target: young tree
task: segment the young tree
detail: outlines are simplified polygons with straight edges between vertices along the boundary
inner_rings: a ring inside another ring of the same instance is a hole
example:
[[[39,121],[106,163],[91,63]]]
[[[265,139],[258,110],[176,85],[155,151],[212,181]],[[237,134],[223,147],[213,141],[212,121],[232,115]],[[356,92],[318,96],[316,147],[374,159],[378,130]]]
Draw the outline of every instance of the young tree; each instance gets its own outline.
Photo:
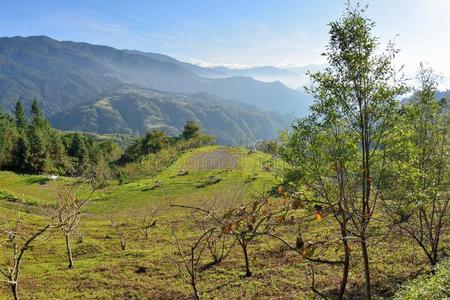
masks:
[[[176,207],[188,208],[203,214],[209,218],[208,222],[216,224],[212,227],[215,227],[223,233],[234,237],[236,241],[241,247],[245,265],[245,277],[251,277],[249,246],[259,238],[264,236],[268,236],[274,229],[276,225],[280,224],[285,221],[286,210],[284,205],[277,207],[271,203],[271,197],[266,194],[255,195],[251,201],[244,202],[244,192],[242,191],[236,195],[236,198],[231,201],[232,207],[227,208],[223,211],[212,208],[206,208],[181,205],[170,205]]]
[[[14,217],[10,217],[7,221],[0,224],[0,231],[6,238],[6,244],[0,244],[4,249],[5,253],[10,250],[10,254],[9,265],[5,268],[0,267],[0,272],[6,279],[11,288],[12,295],[15,300],[19,299],[18,287],[19,285],[20,273],[23,262],[23,258],[27,250],[30,250],[30,245],[44,233],[50,230],[56,229],[62,225],[63,223],[50,221],[44,225],[37,226],[30,226],[29,224],[25,224],[25,214],[19,211]]]
[[[115,212],[113,211],[111,215],[111,225],[120,241],[120,246],[122,251],[125,251],[126,247],[126,238],[127,232],[131,224],[127,218],[120,220],[115,216]]]
[[[406,91],[403,81],[395,78],[396,72],[392,65],[392,61],[398,51],[391,43],[385,52],[379,53],[378,48],[379,44],[372,32],[375,24],[365,16],[365,9],[359,6],[353,7],[349,3],[342,19],[330,23],[330,40],[324,55],[327,59],[329,67],[322,71],[310,75],[313,85],[306,90],[315,96],[316,101],[311,109],[314,115],[326,125],[331,122],[338,132],[352,130],[351,135],[345,135],[345,142],[353,145],[356,160],[347,164],[358,164],[358,170],[354,175],[358,183],[359,192],[354,201],[347,199],[345,205],[348,215],[351,216],[352,232],[359,239],[364,266],[364,290],[366,299],[371,299],[370,262],[368,251],[368,229],[377,206],[380,184],[383,178],[383,173],[386,166],[383,162],[381,153],[386,149],[382,146],[387,133],[393,125],[399,103],[397,97]],[[339,126],[333,124],[336,119],[343,123]]]
[[[78,181],[73,183],[60,186],[57,193],[57,217],[60,223],[62,224],[61,229],[64,235],[68,259],[68,267],[69,269],[73,268],[74,264],[72,250],[72,234],[75,230],[79,229],[81,217],[82,209],[88,202],[94,190],[91,190],[82,196],[79,195],[82,181]]]
[[[185,251],[176,235],[173,229],[173,233],[178,253],[181,258],[182,262],[182,267],[179,272],[183,275],[187,275],[188,280],[187,281],[192,288],[193,296],[194,300],[198,300],[200,299],[197,281],[200,270],[200,266],[202,257],[206,247],[206,243],[205,241],[208,237],[214,230],[214,228],[210,228],[207,230],[203,231],[199,237],[195,239],[191,246],[188,246],[189,250]]]
[[[394,224],[405,234],[413,239],[426,254],[433,272],[439,258],[440,246],[441,239],[450,224],[450,194],[448,190],[448,184],[450,180],[450,172],[448,156],[449,150],[448,135],[450,128],[450,118],[445,103],[434,98],[437,88],[438,79],[431,69],[421,65],[417,78],[418,86],[409,102],[403,106],[403,113],[389,143],[390,148],[389,163],[391,167],[383,195],[384,204]]]
[[[351,130],[346,130],[344,124],[338,119],[330,119],[325,123],[314,117],[309,117],[297,122],[286,146],[284,157],[291,167],[285,176],[285,182],[294,186],[297,192],[291,194],[292,200],[292,209],[301,206],[307,208],[312,211],[318,221],[322,220],[324,211],[331,217],[326,220],[336,223],[338,230],[335,235],[340,236],[340,243],[319,243],[323,248],[334,247],[341,248],[344,257],[341,263],[320,260],[316,262],[331,265],[342,264],[342,276],[339,290],[338,299],[344,299],[350,268],[350,246],[351,232],[349,227],[350,217],[348,213],[348,204],[357,202],[358,187],[358,178],[352,175],[358,171],[357,154]],[[297,244],[297,250],[302,251],[305,245],[300,234]],[[310,214],[307,210],[307,215],[300,220],[299,227],[304,223],[304,218]],[[319,292],[313,287],[314,292]],[[303,255],[307,254],[306,250]]]
[[[155,208],[151,211],[153,212],[149,215],[144,216],[142,219],[141,228],[144,234],[145,239],[147,240],[148,238],[148,230],[153,227],[156,226],[156,217],[157,209]]]

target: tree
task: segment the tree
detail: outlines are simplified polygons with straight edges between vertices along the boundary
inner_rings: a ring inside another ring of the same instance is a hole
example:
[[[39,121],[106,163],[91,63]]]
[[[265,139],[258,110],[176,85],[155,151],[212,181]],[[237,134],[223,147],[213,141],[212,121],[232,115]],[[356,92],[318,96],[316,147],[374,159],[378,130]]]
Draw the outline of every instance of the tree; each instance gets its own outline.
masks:
[[[19,171],[20,172],[27,172],[30,170],[29,163],[30,149],[30,145],[27,136],[21,133],[20,133],[16,147],[14,151],[15,163],[14,161],[15,170]]]
[[[16,102],[15,111],[15,116],[17,128],[20,130],[25,130],[27,127],[27,120],[25,115],[25,111],[21,102],[19,101]]]
[[[334,265],[339,264],[343,266],[338,299],[344,299],[350,268],[350,246],[351,232],[349,227],[350,217],[348,213],[347,204],[357,202],[356,198],[359,189],[357,177],[351,175],[358,172],[357,154],[355,144],[352,140],[352,130],[345,130],[344,124],[336,119],[330,120],[325,124],[315,117],[309,117],[297,122],[286,146],[284,157],[291,167],[284,178],[286,184],[293,185],[296,191],[290,194],[292,198],[292,208],[307,207],[306,215],[300,219],[299,226],[300,229],[309,215],[314,215],[319,223],[324,216],[324,211],[331,217],[326,219],[337,224],[333,227],[339,230],[333,234],[341,237],[336,241],[332,240],[315,243],[323,248],[336,247],[336,252],[341,249],[344,257],[342,261],[311,260],[304,248],[306,244],[299,233],[297,240],[297,250],[306,258],[312,262]],[[316,288],[312,285],[314,292],[321,294]]]
[[[200,127],[198,123],[196,121],[190,120],[191,121],[187,121],[184,127],[182,134],[183,139],[187,139],[185,140],[191,139],[197,137],[200,133]]]
[[[61,229],[64,235],[68,259],[68,267],[70,270],[74,266],[71,241],[72,233],[79,228],[80,224],[82,209],[88,202],[94,190],[93,189],[81,198],[78,194],[80,193],[79,189],[83,181],[81,180],[70,184],[66,184],[59,187],[57,194],[57,217],[60,223],[62,224]]]
[[[31,106],[32,126],[39,127],[39,128],[48,127],[48,123],[44,116],[43,115],[38,103],[37,99],[34,99]]]
[[[211,207],[206,208],[182,205],[170,205],[176,207],[187,208],[202,214],[210,219],[207,221],[216,225],[211,227],[217,228],[224,234],[232,236],[241,247],[245,266],[245,277],[251,277],[249,246],[259,238],[264,236],[268,236],[274,230],[275,226],[285,221],[286,210],[284,206],[278,207],[273,206],[270,201],[271,197],[266,194],[259,194],[254,196],[252,200],[246,203],[243,202],[243,191],[237,193],[236,198],[229,202],[232,206],[222,211]]]
[[[157,209],[155,208],[151,211],[153,212],[149,215],[144,215],[146,216],[142,217],[141,228],[143,232],[144,236],[147,241],[148,237],[148,230],[153,227],[156,226],[156,217]]]
[[[113,210],[111,214],[111,225],[120,241],[120,246],[122,251],[125,251],[126,247],[126,238],[127,232],[131,224],[130,223],[128,219],[129,218],[126,218],[118,220],[118,219],[115,212],[113,207]]]
[[[83,173],[86,168],[87,168],[87,164],[89,163],[89,152],[85,140],[81,134],[77,133],[76,133],[72,136],[71,137],[70,144],[68,148],[68,154],[74,159],[74,163],[76,168],[76,172],[81,173]]]
[[[47,222],[47,224],[39,227],[34,227],[30,230],[29,226],[24,223],[25,219],[25,216],[22,212],[18,211],[16,216],[10,218],[5,222],[0,224],[0,233],[4,234],[6,238],[6,244],[1,246],[6,246],[3,248],[10,250],[10,264],[5,268],[0,267],[0,274],[6,277],[11,289],[12,295],[15,300],[19,299],[18,286],[19,286],[20,272],[23,262],[23,258],[27,250],[29,250],[31,244],[43,234],[48,231],[60,227],[62,223],[54,223],[53,220]]]
[[[160,130],[155,130],[148,132],[142,142],[142,154],[156,153],[163,149],[163,148],[167,146],[168,142],[168,138],[164,132]]]
[[[0,169],[10,169],[14,168],[14,152],[17,142],[18,138],[18,134],[16,126],[13,119],[6,113],[0,109]]]
[[[210,234],[214,231],[214,228],[210,228],[207,230],[203,231],[199,237],[194,240],[193,244],[189,247],[189,251],[185,251],[181,245],[173,229],[173,233],[178,253],[181,258],[183,268],[180,268],[180,273],[183,275],[187,275],[188,279],[187,281],[192,288],[193,294],[193,298],[196,300],[200,300],[197,282],[200,268],[201,259],[205,250],[206,245],[205,241]]]
[[[448,191],[448,183],[450,179],[450,171],[448,157],[449,150],[448,135],[450,128],[450,122],[449,113],[444,102],[435,99],[438,80],[432,69],[421,65],[417,76],[418,86],[409,102],[403,106],[403,113],[389,142],[390,147],[389,164],[392,165],[383,195],[383,203],[394,225],[399,228],[401,233],[411,237],[426,254],[433,272],[439,258],[440,246],[441,239],[450,223],[450,195]]]
[[[29,130],[29,146],[30,144],[28,161],[29,165],[29,172],[36,174],[44,172],[48,170],[48,166],[49,160],[47,144],[48,140],[47,141],[46,133],[34,123]]]
[[[374,213],[377,209],[377,201],[380,195],[379,190],[383,181],[383,173],[387,167],[382,158],[385,151],[384,142],[389,129],[393,127],[399,103],[396,97],[402,94],[407,90],[402,79],[396,78],[396,71],[392,65],[392,61],[398,51],[391,42],[386,51],[379,54],[377,38],[372,33],[375,24],[365,16],[365,9],[357,5],[353,8],[349,3],[342,19],[330,23],[330,40],[323,55],[327,58],[329,67],[322,71],[310,75],[313,85],[306,90],[315,96],[315,102],[311,108],[312,113],[327,127],[338,132],[351,130],[351,134],[343,136],[344,142],[353,145],[352,150],[354,154],[347,163],[358,167],[354,175],[358,183],[359,191],[357,196],[345,200],[346,213],[351,216],[352,232],[359,239],[364,266],[364,290],[366,299],[371,299],[370,264],[368,249],[368,229]]]

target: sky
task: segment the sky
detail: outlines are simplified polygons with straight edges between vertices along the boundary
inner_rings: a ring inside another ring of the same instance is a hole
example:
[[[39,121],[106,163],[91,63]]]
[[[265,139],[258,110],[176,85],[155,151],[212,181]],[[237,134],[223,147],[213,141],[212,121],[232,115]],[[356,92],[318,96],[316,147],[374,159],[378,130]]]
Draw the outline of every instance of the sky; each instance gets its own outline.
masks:
[[[321,55],[328,40],[328,23],[341,17],[346,0],[136,0],[28,0],[1,0],[0,21],[0,36],[15,36],[46,35],[59,40],[80,41],[111,46],[121,49],[133,49],[166,54],[182,60],[207,66],[218,65],[241,67],[269,65],[278,66],[300,66],[323,63],[324,59]],[[426,62],[443,76],[450,77],[450,0],[360,0],[364,4],[369,4],[367,15],[378,24],[374,33],[379,36],[382,45],[392,39],[402,51],[397,58],[398,65],[405,65],[407,72],[412,74],[421,62]]]

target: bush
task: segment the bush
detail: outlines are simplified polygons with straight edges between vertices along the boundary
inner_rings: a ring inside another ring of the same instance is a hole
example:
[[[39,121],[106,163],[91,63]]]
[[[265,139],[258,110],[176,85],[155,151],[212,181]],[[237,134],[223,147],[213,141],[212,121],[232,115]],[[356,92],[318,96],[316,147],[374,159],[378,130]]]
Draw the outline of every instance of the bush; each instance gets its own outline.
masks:
[[[394,297],[394,299],[398,300],[433,299],[449,299],[450,295],[450,260],[445,260],[438,265],[436,271],[436,275],[424,275],[420,276],[401,287]]]

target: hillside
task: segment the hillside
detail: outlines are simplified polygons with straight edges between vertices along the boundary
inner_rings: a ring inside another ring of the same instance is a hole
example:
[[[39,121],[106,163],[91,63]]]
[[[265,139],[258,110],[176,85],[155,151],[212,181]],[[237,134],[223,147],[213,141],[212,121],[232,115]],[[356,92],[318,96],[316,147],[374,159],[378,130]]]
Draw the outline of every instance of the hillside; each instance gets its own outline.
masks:
[[[258,108],[237,102],[227,101],[212,95],[202,93],[192,94],[167,93],[130,86],[123,86],[112,91],[94,103],[85,104],[64,112],[55,115],[50,120],[55,127],[65,130],[74,130],[107,134],[112,133],[141,134],[154,129],[160,129],[171,135],[179,135],[187,120],[197,120],[205,132],[215,136],[218,143],[231,145],[242,144],[252,144],[259,139],[268,139],[278,135],[289,126],[294,116],[284,116],[274,113],[261,112]]]
[[[301,92],[289,88],[280,83],[263,83],[249,77],[217,78],[204,78],[197,75],[184,65],[169,57],[157,54],[145,55],[139,52],[115,49],[111,47],[65,41],[58,41],[45,36],[0,38],[0,104],[11,110],[17,98],[29,103],[34,97],[40,100],[47,116],[52,116],[61,111],[75,107],[80,104],[96,101],[103,93],[118,85],[126,83],[163,91],[187,93],[207,92],[220,97],[236,100],[259,107],[264,110],[275,110],[280,112],[302,114],[306,113],[310,98]]]
[[[79,233],[73,237],[74,269],[68,269],[63,235],[59,230],[48,234],[33,243],[22,265],[20,292],[24,299],[89,299],[189,299],[191,295],[190,287],[181,275],[183,265],[177,251],[174,233],[184,248],[188,248],[201,233],[196,222],[197,218],[190,210],[172,207],[171,204],[200,206],[206,203],[212,207],[228,207],[239,201],[239,192],[244,191],[245,199],[251,198],[256,192],[269,191],[279,184],[260,162],[271,161],[271,156],[260,152],[250,153],[243,148],[204,147],[182,154],[175,163],[152,178],[144,178],[118,186],[115,182],[96,193],[83,214]],[[240,247],[236,243],[232,244],[230,253],[222,263],[206,268],[211,261],[209,252],[205,251],[198,280],[199,289],[207,297],[221,299],[314,299],[314,294],[310,289],[310,262],[299,254],[286,248],[284,244],[270,237],[261,237],[253,242],[250,247],[251,266],[254,274],[251,278],[243,278],[243,260]],[[13,215],[17,205],[16,199],[24,199],[27,213],[23,215],[25,224],[45,224],[45,212],[37,206],[47,207],[54,204],[58,187],[73,180],[65,177],[51,182],[44,176],[19,175],[9,172],[0,172],[0,218]],[[375,254],[372,272],[377,276],[375,291],[381,298],[390,297],[404,279],[420,272],[426,264],[425,258],[417,253],[412,242],[403,236],[389,236],[388,240],[394,242],[374,244],[371,249]],[[327,215],[320,224],[312,216],[301,221],[305,240],[314,241],[320,237],[334,240],[332,217]],[[317,284],[328,293],[334,293],[338,268],[321,264],[316,270]],[[118,237],[111,225],[111,215],[114,208],[121,209],[115,218],[129,225],[125,229],[126,249],[121,251]],[[297,223],[286,222],[279,230],[279,234],[295,245],[295,235],[298,229]],[[145,239],[141,229],[142,220],[150,214],[156,208],[156,225],[148,230],[149,238]],[[358,242],[352,241],[352,252],[355,258],[352,268],[353,275],[361,272],[362,266],[358,261]],[[361,280],[356,275],[348,295],[352,299],[362,299],[357,286]],[[201,163],[213,160],[224,162],[233,162],[210,168]],[[9,292],[8,285],[0,285],[0,299],[5,299]],[[215,184],[203,186],[210,176],[220,177],[221,181]],[[323,256],[331,259],[343,254],[328,250]],[[186,169],[189,173],[184,176],[177,176],[180,169]],[[448,252],[450,241],[446,236],[443,243]],[[274,204],[282,201],[281,197],[275,195],[272,200]],[[154,186],[156,181],[162,184],[158,187]]]

